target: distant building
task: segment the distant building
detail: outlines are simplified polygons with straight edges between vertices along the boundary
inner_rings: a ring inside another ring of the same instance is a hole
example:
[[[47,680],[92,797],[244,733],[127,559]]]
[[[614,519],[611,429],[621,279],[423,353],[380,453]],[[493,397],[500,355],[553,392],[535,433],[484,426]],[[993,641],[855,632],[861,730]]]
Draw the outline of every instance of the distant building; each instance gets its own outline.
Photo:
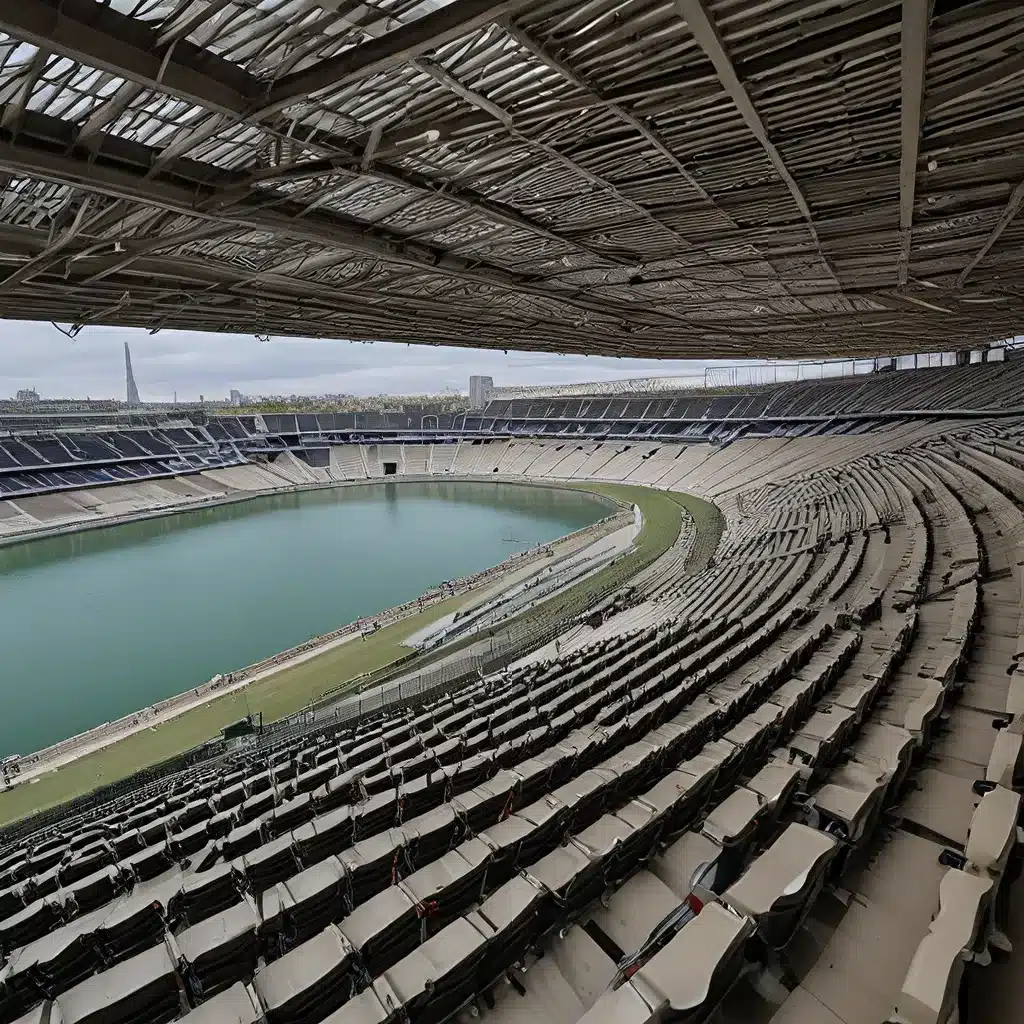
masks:
[[[38,392],[34,389],[21,389],[16,392],[15,401],[22,403],[37,403],[41,400]]]
[[[471,409],[482,409],[488,404],[493,387],[493,377],[472,375],[470,379],[469,388],[469,405]]]
[[[230,389],[230,405],[233,407],[238,407],[244,404],[244,397],[241,392],[236,389]]]
[[[134,376],[131,361],[129,346],[125,341],[124,345],[126,380],[126,402],[129,407],[136,407],[141,404],[138,390]]]

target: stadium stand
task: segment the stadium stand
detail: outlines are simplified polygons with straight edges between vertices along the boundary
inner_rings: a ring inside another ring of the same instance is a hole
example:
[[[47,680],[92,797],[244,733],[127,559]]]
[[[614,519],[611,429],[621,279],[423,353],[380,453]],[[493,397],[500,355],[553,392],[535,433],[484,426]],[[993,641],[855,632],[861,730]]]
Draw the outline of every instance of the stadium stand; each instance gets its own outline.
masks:
[[[508,479],[625,481],[698,494],[716,503],[726,522],[717,551],[699,550],[691,523],[670,550],[634,581],[642,600],[493,676],[366,719],[198,763],[42,830],[8,829],[0,855],[0,1020],[159,1024],[171,1020],[353,1024],[484,1020],[504,1024],[652,1024],[663,1021],[796,1024],[910,1024],[1012,1020],[1016,1011],[991,1005],[1010,942],[1010,890],[1021,870],[1020,794],[1024,779],[1024,418],[1014,415],[1016,367],[943,398],[927,377],[905,402],[887,380],[800,389],[799,405],[852,417],[933,404],[879,430],[736,439],[727,445],[462,438],[455,444],[336,445],[318,472],[335,480],[429,473]],[[306,483],[310,467],[285,454],[272,463],[228,466],[199,474],[245,490]],[[986,410],[993,402],[1005,415],[939,417],[938,412]],[[717,417],[755,398],[712,399]],[[666,415],[683,399],[665,398],[647,416]]]
[[[371,477],[449,474],[624,480],[672,488],[703,461],[713,465],[713,446],[728,444],[734,458],[743,450],[756,462],[765,449],[752,447],[755,439],[847,436],[931,422],[1023,412],[1024,361],[1015,354],[1007,362],[882,373],[823,381],[768,385],[725,393],[690,392],[625,398],[519,399],[492,401],[479,416],[430,416],[439,425],[422,430],[415,410],[401,414],[355,413],[277,414],[209,417],[205,425],[158,423],[143,427],[44,430],[18,431],[10,423],[0,435],[0,499],[64,492],[72,503],[68,517],[76,518],[75,502],[89,489],[144,480],[193,479],[195,486],[223,496],[234,491],[323,484]],[[566,445],[550,448],[544,438],[564,439]],[[608,446],[614,439],[629,443],[617,450]],[[353,442],[366,442],[357,452],[346,447]]]
[[[165,429],[102,430],[83,432],[24,433],[16,437],[0,434],[0,495],[11,497],[72,490],[131,480],[179,476],[215,467],[241,464],[247,461],[233,443],[220,443],[203,428],[170,427]],[[215,428],[215,433],[226,434],[226,428]]]
[[[651,432],[653,420],[659,435],[679,433],[694,437],[709,436],[709,426],[720,430],[729,423],[770,424],[781,430],[787,421],[804,422],[811,428],[818,421],[827,420],[830,432],[846,432],[896,417],[911,415],[997,412],[1021,407],[1024,390],[1024,363],[1017,359],[1008,364],[997,363],[902,371],[820,381],[791,382],[740,389],[720,395],[695,392],[661,393],[640,399],[620,399],[604,397],[561,399],[555,398],[494,400],[478,416],[466,416],[465,429],[501,433],[549,433],[560,432],[625,434]]]

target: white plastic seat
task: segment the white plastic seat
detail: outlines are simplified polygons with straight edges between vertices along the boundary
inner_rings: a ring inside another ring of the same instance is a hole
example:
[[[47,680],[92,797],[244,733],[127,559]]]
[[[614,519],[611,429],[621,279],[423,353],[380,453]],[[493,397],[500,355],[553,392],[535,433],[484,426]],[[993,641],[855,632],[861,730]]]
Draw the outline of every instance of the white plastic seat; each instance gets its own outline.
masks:
[[[647,867],[681,900],[685,900],[692,890],[694,877],[702,866],[710,865],[722,852],[721,846],[701,832],[691,831],[686,833],[659,856],[653,859]]]
[[[650,871],[642,869],[609,896],[605,904],[596,906],[591,919],[625,952],[629,953],[639,948],[647,939],[650,934],[681,900],[660,878]]]
[[[702,830],[707,836],[722,846],[744,843],[752,836],[761,818],[766,802],[760,794],[743,786],[732,792],[727,798],[707,815]]]
[[[883,806],[891,777],[889,773],[871,770],[864,766],[851,762],[832,774],[829,781],[818,790],[813,799],[813,806],[822,813],[842,824],[846,839],[855,846],[871,833]]]
[[[983,796],[972,817],[965,852],[969,865],[978,872],[985,872],[993,876],[1000,876],[1017,840],[1017,824],[1020,807],[1020,795],[1002,786],[998,786]]]
[[[854,760],[864,764],[895,775],[909,761],[914,742],[912,735],[904,728],[880,722],[872,722],[864,725],[853,745],[852,750]]]
[[[825,833],[798,823],[791,823],[767,850],[755,859],[744,875],[722,895],[722,902],[756,922],[759,934],[769,948],[778,949],[786,945],[802,922],[811,905],[823,887],[828,866],[838,849],[837,841]]]
[[[1018,716],[1006,727],[997,731],[985,774],[985,780],[1009,789],[1018,788],[1024,771],[1024,716]]]
[[[1019,658],[1011,675],[1006,701],[1006,712],[1015,716],[1024,714],[1024,651],[1017,657]],[[1024,647],[1023,639],[1020,647]]]
[[[659,1019],[669,1019],[684,1024],[706,1020],[742,973],[745,946],[754,933],[754,922],[717,903],[710,903],[653,958],[635,974],[630,982],[652,1010],[661,1012]]]
[[[411,1019],[434,1022],[443,1021],[473,993],[475,986],[474,965],[483,955],[491,929],[482,922],[484,932],[475,925],[474,915],[470,914],[453,921],[383,974],[400,1005]]]
[[[986,929],[994,888],[993,879],[951,867],[942,878],[939,889],[939,912],[930,925],[930,931],[947,933],[956,939],[965,951],[974,949],[982,953],[987,946],[988,935]]]
[[[914,738],[919,747],[927,749],[931,738],[931,726],[943,708],[947,693],[946,689],[938,680],[932,679],[927,681],[905,711],[903,726]]]
[[[808,775],[820,777],[829,771],[839,752],[846,744],[849,734],[856,722],[856,714],[853,710],[834,705],[827,711],[819,711],[812,715],[804,725],[788,742],[788,749],[801,755],[810,769]]]
[[[652,1008],[632,983],[627,982],[619,988],[606,991],[596,1003],[579,1020],[576,1024],[652,1024],[659,1019],[658,1011]]]
[[[799,786],[801,779],[800,769],[795,765],[787,765],[772,761],[765,765],[745,784],[745,788],[752,790],[762,796],[764,801],[762,806],[765,813],[776,820],[786,808]]]
[[[191,1011],[185,1019],[190,1024],[260,1024],[264,1019],[262,1010],[255,992],[250,986],[239,982]]]
[[[929,932],[917,948],[899,994],[894,1015],[889,1019],[894,1024],[947,1024],[956,1008],[965,962],[962,955],[962,948],[952,934]]]

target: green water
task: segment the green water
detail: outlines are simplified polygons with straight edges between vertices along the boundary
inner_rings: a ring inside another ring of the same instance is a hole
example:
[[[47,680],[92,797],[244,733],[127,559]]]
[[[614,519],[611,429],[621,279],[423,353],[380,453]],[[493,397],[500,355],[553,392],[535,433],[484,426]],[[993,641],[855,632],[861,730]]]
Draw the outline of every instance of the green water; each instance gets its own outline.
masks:
[[[0,549],[0,754],[25,754],[145,706],[348,623],[414,598],[436,584],[493,566],[515,552],[584,527],[610,513],[608,504],[593,495],[545,488],[487,483],[413,482],[361,486],[275,496]]]

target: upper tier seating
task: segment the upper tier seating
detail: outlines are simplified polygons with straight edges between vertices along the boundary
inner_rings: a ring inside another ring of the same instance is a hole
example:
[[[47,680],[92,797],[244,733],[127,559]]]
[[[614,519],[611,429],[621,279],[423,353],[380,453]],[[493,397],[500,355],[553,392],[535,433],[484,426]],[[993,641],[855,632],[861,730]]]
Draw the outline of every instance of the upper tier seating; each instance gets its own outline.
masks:
[[[600,397],[495,399],[480,413],[466,415],[466,430],[503,433],[591,433],[617,436],[667,433],[699,439],[714,436],[729,439],[732,428],[722,429],[722,421],[760,421],[781,424],[788,419],[823,420],[816,429],[825,432],[857,430],[857,420],[935,412],[1021,410],[1024,391],[1024,359],[1008,362],[880,373],[870,375],[776,384],[735,390],[729,394],[706,394],[698,392],[661,393],[633,399]]]
[[[59,491],[67,491],[124,481],[168,477],[196,472],[209,468],[236,465],[246,461],[233,444],[241,425],[220,427],[211,435],[202,428],[178,427],[25,434],[19,437],[0,436],[0,497],[13,498]]]

